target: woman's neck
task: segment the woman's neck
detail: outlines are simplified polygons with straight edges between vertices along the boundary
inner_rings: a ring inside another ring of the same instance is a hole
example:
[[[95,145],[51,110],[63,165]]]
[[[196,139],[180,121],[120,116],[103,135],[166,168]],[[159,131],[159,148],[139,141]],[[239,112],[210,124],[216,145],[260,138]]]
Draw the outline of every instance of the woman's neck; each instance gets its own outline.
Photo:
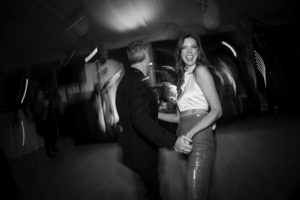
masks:
[[[185,73],[186,72],[190,72],[194,70],[196,66],[196,64],[188,66],[186,65],[184,68]]]

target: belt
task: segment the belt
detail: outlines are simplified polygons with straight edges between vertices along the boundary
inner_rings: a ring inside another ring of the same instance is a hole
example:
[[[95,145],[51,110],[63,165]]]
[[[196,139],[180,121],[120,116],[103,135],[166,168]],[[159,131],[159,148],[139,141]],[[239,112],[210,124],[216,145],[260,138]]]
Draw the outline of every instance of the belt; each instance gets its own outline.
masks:
[[[193,110],[188,110],[180,112],[180,115],[181,117],[195,114],[202,114],[200,113],[205,114],[207,113],[207,110],[201,109],[191,109]]]

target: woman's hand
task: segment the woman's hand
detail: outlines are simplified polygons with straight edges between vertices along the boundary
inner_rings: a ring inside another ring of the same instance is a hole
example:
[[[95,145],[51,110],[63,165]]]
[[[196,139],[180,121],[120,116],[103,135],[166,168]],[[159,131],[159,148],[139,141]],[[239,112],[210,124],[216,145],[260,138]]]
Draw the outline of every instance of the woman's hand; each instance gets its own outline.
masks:
[[[178,153],[183,153],[187,154],[191,152],[192,150],[192,140],[184,135],[182,135],[178,137],[174,147],[175,151],[180,152]]]

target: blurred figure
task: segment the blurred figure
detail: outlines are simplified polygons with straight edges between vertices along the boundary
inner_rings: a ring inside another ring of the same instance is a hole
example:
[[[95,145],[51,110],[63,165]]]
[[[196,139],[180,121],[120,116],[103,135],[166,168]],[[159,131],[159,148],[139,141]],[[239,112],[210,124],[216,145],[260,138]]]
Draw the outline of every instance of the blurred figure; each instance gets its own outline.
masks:
[[[101,100],[100,91],[100,87],[99,83],[95,83],[94,86],[90,99],[89,98],[90,101],[88,105],[91,106],[91,109],[87,109],[87,114],[90,131],[91,132],[96,132],[100,131],[101,133],[101,135],[105,133],[105,123],[103,115],[103,110],[101,104],[102,104]],[[96,123],[94,121],[95,119]],[[96,125],[96,126],[94,125],[95,123]]]
[[[174,134],[159,126],[157,117],[158,115],[158,103],[156,97],[148,84],[149,64],[151,60],[150,53],[150,44],[145,41],[138,40],[130,43],[127,49],[127,54],[131,64],[130,68],[123,77],[118,87],[116,97],[116,105],[120,120],[119,119],[119,124],[122,129],[119,138],[119,142],[122,152],[123,163],[134,171],[139,176],[145,187],[147,195],[149,199],[161,199],[158,172],[158,167],[159,147],[164,147],[177,150],[182,153],[189,153],[193,147],[189,144],[191,140],[185,136],[178,137]]]
[[[185,199],[194,200],[199,199],[203,200],[208,198],[211,172],[213,167],[215,154],[215,139],[214,134],[215,124],[222,114],[222,108],[218,93],[212,76],[209,69],[210,65],[202,48],[200,40],[197,35],[189,34],[183,34],[178,40],[176,52],[176,70],[178,74],[177,97],[177,113],[167,114],[169,113],[159,113],[159,119],[169,122],[178,123],[177,135],[185,135],[192,139],[193,148],[192,152],[188,155],[179,154],[177,161],[181,164],[177,176],[182,179],[179,183],[184,185],[178,187],[184,195],[182,198],[176,189],[169,191],[174,194],[171,199]]]
[[[33,121],[29,118],[28,109],[23,105],[19,105],[16,109],[14,114],[15,118],[15,122],[13,124],[13,131],[11,135],[12,142],[11,140],[10,144],[13,150],[11,156],[13,157],[17,157],[22,156],[26,154],[28,154],[35,150],[36,150],[41,146],[41,142],[40,138],[36,133],[35,125]]]
[[[124,68],[122,64],[112,59],[107,59],[104,63],[98,62],[97,67],[99,79],[99,90],[98,88],[99,94],[99,123],[102,130],[106,133],[108,137],[116,137],[119,128],[117,124],[119,120],[119,117],[117,112],[115,100],[116,98],[116,92],[119,84],[121,80],[125,73]]]
[[[43,137],[45,146],[46,154],[49,157],[54,157],[58,151],[56,144],[58,137],[57,133],[56,118],[56,106],[53,100],[50,101],[50,99],[46,97],[46,96],[45,92],[41,89],[39,89],[37,93],[35,106],[34,109],[34,119],[35,121],[37,134],[41,135]]]
[[[97,52],[96,57],[97,58],[95,64],[96,64],[98,81],[94,85],[94,90],[91,99],[93,102],[94,107],[97,113],[97,126],[99,130],[106,139],[110,139],[115,140],[118,136],[120,130],[118,126],[119,117],[117,112],[116,105],[115,101],[116,91],[121,80],[125,72],[124,69],[123,64],[113,59],[108,57],[108,53],[106,48],[102,45],[100,45]]]

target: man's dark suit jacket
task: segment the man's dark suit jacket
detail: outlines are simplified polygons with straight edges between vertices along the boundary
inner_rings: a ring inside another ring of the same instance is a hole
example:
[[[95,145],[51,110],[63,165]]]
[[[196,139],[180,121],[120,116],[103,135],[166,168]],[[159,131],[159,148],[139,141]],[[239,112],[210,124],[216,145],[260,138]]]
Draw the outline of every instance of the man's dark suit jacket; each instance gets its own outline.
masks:
[[[119,136],[119,145],[122,147],[123,163],[128,166],[137,169],[152,169],[158,166],[159,147],[165,147],[171,149],[174,147],[177,137],[176,135],[159,126],[158,121],[158,106],[156,98],[144,79],[146,79],[142,72],[134,68],[130,68],[125,74],[118,87],[116,97],[116,104],[120,120],[119,122],[123,129]]]

